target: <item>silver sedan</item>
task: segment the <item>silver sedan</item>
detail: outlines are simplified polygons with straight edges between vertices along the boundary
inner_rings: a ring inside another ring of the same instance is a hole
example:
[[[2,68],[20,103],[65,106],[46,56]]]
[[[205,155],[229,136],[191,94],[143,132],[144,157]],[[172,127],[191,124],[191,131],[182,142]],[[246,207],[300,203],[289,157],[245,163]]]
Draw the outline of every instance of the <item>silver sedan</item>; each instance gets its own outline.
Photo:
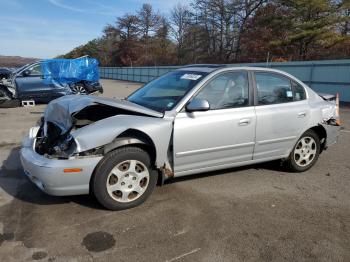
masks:
[[[277,70],[245,67],[231,67],[211,65],[194,65],[185,67],[169,73],[148,83],[125,99],[111,99],[88,96],[67,96],[54,100],[48,105],[41,123],[30,130],[29,136],[24,139],[21,151],[21,158],[25,173],[41,190],[52,195],[71,195],[93,193],[101,204],[109,209],[118,210],[134,207],[144,202],[156,186],[171,178],[280,159],[290,171],[301,172],[310,169],[316,162],[320,153],[333,143],[337,142],[339,127],[338,107],[334,96],[319,95],[299,80],[288,74]]]

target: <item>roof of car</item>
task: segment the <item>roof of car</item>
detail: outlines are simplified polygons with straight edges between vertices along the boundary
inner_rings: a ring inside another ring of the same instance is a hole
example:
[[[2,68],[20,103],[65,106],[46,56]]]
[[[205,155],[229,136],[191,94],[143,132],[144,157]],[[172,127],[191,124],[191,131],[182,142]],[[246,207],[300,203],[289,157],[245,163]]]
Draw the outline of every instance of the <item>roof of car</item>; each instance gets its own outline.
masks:
[[[274,73],[281,74],[295,80],[297,80],[297,82],[302,83],[299,79],[296,78],[292,75],[284,71],[283,71],[269,67],[255,67],[247,65],[243,66],[227,65],[218,64],[220,65],[210,64],[208,65],[204,64],[200,64],[198,65],[190,65],[182,67],[176,70],[204,72],[209,73],[211,73],[215,71],[220,71],[222,72],[228,70],[249,70],[254,71],[269,72]]]
[[[269,72],[282,72],[279,70],[268,67],[255,67],[247,65],[240,66],[225,64],[195,64],[191,65],[187,65],[182,67],[176,70],[191,71],[193,71],[210,73],[217,70],[222,69],[226,69],[245,70],[266,71]]]
[[[190,64],[192,65],[187,65],[180,68],[177,70],[195,71],[201,72],[205,72],[209,73],[214,71],[218,69],[226,67],[226,65],[220,64]]]

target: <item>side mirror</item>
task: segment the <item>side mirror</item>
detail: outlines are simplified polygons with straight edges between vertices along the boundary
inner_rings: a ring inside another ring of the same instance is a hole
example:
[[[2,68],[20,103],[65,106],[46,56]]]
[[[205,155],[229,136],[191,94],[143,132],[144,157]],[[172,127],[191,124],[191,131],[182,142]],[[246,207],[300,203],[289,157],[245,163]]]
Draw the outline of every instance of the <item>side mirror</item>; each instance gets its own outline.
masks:
[[[186,110],[187,112],[204,111],[208,111],[210,108],[209,102],[207,100],[203,99],[194,99],[186,105]]]
[[[23,77],[28,76],[32,73],[31,72],[30,70],[25,70],[22,72],[22,76],[25,76]]]

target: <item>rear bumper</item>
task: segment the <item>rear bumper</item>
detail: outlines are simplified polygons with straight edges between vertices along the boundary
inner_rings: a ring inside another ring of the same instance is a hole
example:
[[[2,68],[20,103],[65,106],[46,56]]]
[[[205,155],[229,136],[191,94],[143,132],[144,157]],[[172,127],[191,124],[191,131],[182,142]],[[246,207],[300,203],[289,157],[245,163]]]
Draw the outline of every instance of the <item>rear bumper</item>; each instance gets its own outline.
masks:
[[[340,134],[341,126],[330,125],[326,124],[322,124],[322,125],[325,129],[327,134],[327,137],[325,147],[326,148],[332,145],[337,143]]]
[[[87,90],[89,94],[97,93],[101,93],[101,94],[103,93],[103,89],[102,85],[98,82],[85,82],[84,85]]]
[[[96,166],[102,157],[75,158],[66,160],[50,159],[36,153],[34,149],[33,150],[34,139],[25,138],[20,152],[20,156],[25,175],[43,191],[50,195],[60,196],[67,195],[89,194],[89,184],[91,176]],[[63,169],[76,168],[81,169],[81,172],[65,173]]]

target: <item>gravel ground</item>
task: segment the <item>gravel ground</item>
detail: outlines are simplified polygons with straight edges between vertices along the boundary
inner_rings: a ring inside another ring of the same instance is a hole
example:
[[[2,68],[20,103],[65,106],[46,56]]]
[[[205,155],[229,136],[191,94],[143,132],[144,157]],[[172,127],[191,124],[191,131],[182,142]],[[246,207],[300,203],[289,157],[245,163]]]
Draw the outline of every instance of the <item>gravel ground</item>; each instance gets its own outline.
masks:
[[[350,261],[350,108],[342,108],[341,113],[345,128],[341,133],[339,144],[330,148],[321,155],[317,164],[308,172],[297,174],[285,172],[277,163],[269,163],[208,173],[175,180],[157,188],[146,203],[136,208],[119,212],[113,212],[105,210],[88,196],[60,197],[51,197],[41,192],[24,177],[18,154],[21,139],[41,116],[46,105],[39,105],[34,107],[5,109],[0,109],[0,261],[29,261],[33,260],[48,261],[328,261]],[[139,84],[109,80],[102,80],[105,91],[104,96],[113,97],[123,97],[139,87]]]

